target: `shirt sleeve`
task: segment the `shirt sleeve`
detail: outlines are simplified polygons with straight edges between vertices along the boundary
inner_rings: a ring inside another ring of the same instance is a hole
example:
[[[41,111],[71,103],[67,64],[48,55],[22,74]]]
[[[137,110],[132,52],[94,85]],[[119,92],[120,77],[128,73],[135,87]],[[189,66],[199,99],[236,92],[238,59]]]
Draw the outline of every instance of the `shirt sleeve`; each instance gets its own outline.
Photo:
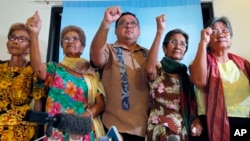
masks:
[[[38,100],[45,96],[45,88],[44,81],[38,78],[38,77],[35,73],[33,76],[33,84],[32,93],[34,100]]]

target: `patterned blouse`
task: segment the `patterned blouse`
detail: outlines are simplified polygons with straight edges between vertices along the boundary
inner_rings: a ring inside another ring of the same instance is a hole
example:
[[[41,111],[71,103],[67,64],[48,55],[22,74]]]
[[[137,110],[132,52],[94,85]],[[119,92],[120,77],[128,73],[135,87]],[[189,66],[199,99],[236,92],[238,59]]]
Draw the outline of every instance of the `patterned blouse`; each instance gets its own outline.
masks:
[[[34,125],[32,125],[22,121],[22,119],[25,115],[26,111],[31,109],[30,105],[33,99],[38,100],[44,96],[44,89],[43,82],[38,80],[37,76],[35,74],[32,70],[31,66],[28,64],[25,68],[13,67],[8,67],[8,61],[0,61],[0,119],[0,140],[29,140],[33,137],[34,133]]]
[[[64,67],[60,66],[53,62],[49,63],[47,63],[47,73],[46,80],[45,84],[49,86],[51,86],[50,87],[47,99],[46,108],[46,112],[47,112],[52,116],[58,113],[68,113],[80,115],[84,113],[86,109],[87,105],[88,88],[86,83],[83,77],[78,77],[71,74],[66,71]],[[52,132],[52,140],[56,140],[61,141],[68,140],[69,136],[75,140],[83,140],[83,139],[87,141],[92,140],[94,140],[94,133],[92,132],[89,134],[83,136],[79,135],[69,135],[66,133],[64,134],[58,130],[54,128]]]
[[[147,134],[146,140],[149,141],[160,141],[158,140],[164,141],[172,138],[176,138],[175,141],[178,137],[178,140],[186,140],[187,131],[186,130],[184,126],[184,122],[182,116],[180,112],[180,94],[181,90],[180,86],[180,81],[178,78],[174,77],[170,74],[167,73],[161,69],[159,69],[156,78],[150,83],[151,87],[150,96],[151,94],[152,103],[149,117],[148,121]]]

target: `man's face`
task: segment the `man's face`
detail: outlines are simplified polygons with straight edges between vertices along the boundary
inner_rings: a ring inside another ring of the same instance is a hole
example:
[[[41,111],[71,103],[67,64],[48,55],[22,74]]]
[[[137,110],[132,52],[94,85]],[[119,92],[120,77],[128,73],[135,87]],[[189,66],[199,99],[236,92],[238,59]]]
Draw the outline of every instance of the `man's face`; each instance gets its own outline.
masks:
[[[131,41],[129,42],[133,41],[136,42],[140,34],[140,29],[137,21],[135,17],[131,15],[125,15],[121,17],[118,22],[117,27],[115,30],[115,34],[117,35],[118,41],[124,42],[125,41]]]

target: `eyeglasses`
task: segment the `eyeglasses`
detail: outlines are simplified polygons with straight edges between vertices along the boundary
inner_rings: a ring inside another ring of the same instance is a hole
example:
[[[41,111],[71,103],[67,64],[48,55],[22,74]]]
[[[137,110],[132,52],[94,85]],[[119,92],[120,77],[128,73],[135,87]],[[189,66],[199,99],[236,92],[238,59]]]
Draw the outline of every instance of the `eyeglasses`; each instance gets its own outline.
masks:
[[[171,40],[167,42],[170,43],[170,44],[175,46],[179,45],[179,46],[184,48],[184,47],[188,46],[186,45],[188,44],[183,41],[179,41],[178,43],[178,40],[174,39]]]
[[[229,29],[226,28],[221,30],[214,28],[212,30],[212,35],[226,34],[230,33]]]
[[[8,38],[9,41],[15,41],[16,40],[20,43],[29,41],[29,38],[24,36],[23,36],[9,35]]]
[[[80,40],[78,37],[72,36],[74,37],[66,37],[62,39],[62,42],[67,43],[69,43],[71,41],[75,43],[76,42]]]
[[[123,27],[125,27],[129,25],[131,25],[131,27],[135,27],[139,25],[138,24],[136,21],[127,22],[129,21],[121,21],[117,24]]]

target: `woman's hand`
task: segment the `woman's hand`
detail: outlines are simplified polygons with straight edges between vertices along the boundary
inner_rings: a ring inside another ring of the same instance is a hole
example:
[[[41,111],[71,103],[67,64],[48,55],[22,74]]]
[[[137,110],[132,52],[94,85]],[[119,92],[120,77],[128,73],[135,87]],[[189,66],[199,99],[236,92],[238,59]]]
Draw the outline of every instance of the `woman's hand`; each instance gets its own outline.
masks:
[[[30,34],[34,35],[38,35],[40,31],[42,23],[41,19],[38,12],[36,11],[32,17],[28,18],[26,22],[26,26],[28,27]]]
[[[156,17],[157,27],[157,32],[161,32],[162,33],[164,31],[165,27],[166,19],[166,15],[164,14],[161,15]]]
[[[201,38],[200,42],[202,42],[207,45],[208,43],[209,45],[210,40],[210,36],[212,33],[212,28],[210,27],[208,27],[204,29],[201,31]]]
[[[191,125],[191,135],[194,136],[200,136],[202,132],[203,129],[200,122],[200,121],[198,117],[194,119]]]

